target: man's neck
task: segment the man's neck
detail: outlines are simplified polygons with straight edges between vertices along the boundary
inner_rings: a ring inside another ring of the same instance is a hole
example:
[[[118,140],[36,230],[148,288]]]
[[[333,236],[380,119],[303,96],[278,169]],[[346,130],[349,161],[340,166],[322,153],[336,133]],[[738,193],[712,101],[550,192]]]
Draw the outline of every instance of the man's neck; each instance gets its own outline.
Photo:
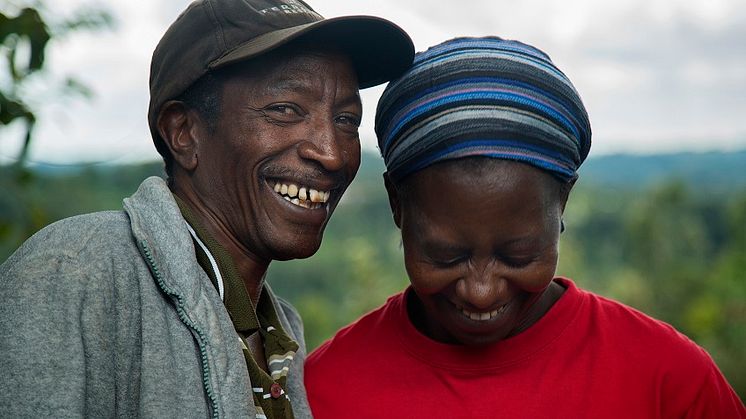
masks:
[[[226,251],[231,258],[243,282],[252,304],[256,308],[264,283],[265,276],[270,260],[263,260],[252,253],[234,237],[220,220],[212,214],[195,194],[177,186],[172,186],[172,191],[188,208],[191,214],[214,240]]]

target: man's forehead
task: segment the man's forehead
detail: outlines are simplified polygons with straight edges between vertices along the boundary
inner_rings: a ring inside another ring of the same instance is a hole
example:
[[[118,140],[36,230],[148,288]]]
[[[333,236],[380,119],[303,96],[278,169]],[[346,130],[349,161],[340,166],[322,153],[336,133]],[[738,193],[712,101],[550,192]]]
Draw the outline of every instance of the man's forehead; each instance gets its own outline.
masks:
[[[332,51],[292,51],[282,54],[276,54],[251,62],[236,64],[230,73],[237,83],[246,82],[256,84],[268,93],[295,92],[303,92],[312,89],[311,85],[314,81],[331,82],[336,83],[341,81],[344,87],[344,83],[349,81],[349,88],[342,90],[349,90],[349,94],[359,98],[356,73],[350,59],[345,55]]]
[[[328,65],[328,61],[348,66],[354,71],[354,67],[349,56],[332,47],[320,47],[302,42],[298,42],[283,47],[237,65],[239,69],[243,69],[248,76],[274,76],[293,71],[300,72],[313,72],[318,71],[312,66],[321,64]]]

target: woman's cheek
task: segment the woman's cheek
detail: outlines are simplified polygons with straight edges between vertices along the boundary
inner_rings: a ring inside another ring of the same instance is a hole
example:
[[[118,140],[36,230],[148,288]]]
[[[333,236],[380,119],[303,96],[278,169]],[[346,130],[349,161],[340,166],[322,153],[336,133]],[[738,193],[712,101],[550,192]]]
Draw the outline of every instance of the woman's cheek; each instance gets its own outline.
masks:
[[[429,295],[441,292],[449,286],[457,281],[460,276],[457,269],[440,269],[426,263],[406,263],[407,272],[409,276],[410,281],[419,294],[425,295]]]
[[[524,272],[513,276],[514,280],[512,282],[524,291],[532,293],[539,293],[549,286],[554,277],[556,258],[555,261],[550,260],[546,260],[538,264],[531,267],[528,272]]]

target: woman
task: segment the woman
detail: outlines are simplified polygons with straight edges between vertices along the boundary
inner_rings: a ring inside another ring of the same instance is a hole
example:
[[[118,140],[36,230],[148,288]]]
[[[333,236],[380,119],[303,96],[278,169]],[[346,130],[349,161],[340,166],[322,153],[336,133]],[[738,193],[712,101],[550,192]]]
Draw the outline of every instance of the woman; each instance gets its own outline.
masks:
[[[400,79],[390,84],[380,100],[375,127],[388,172],[384,175],[395,223],[401,230],[405,264],[412,287],[346,328],[308,357],[305,380],[312,409],[316,418],[513,418],[558,417],[619,418],[746,417],[745,408],[705,351],[669,326],[621,304],[577,288],[569,278],[554,278],[564,209],[579,167],[589,153],[591,134],[587,113],[573,85],[543,52],[522,43],[495,38],[459,39],[446,42],[417,55],[414,66]]]

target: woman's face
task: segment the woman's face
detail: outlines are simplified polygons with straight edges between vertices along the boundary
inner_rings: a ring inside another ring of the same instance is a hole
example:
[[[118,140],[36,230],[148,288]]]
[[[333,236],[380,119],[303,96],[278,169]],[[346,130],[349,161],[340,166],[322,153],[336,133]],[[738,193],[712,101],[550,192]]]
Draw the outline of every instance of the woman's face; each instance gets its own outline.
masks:
[[[408,305],[410,316],[417,329],[439,342],[469,345],[482,345],[495,342],[519,333],[540,318],[557,298],[558,294],[546,291],[550,288],[558,260],[558,243],[562,213],[567,196],[554,178],[534,167],[516,162],[485,158],[467,158],[433,165],[408,177],[397,187],[387,183],[395,220],[401,230],[406,268],[415,293]]]

